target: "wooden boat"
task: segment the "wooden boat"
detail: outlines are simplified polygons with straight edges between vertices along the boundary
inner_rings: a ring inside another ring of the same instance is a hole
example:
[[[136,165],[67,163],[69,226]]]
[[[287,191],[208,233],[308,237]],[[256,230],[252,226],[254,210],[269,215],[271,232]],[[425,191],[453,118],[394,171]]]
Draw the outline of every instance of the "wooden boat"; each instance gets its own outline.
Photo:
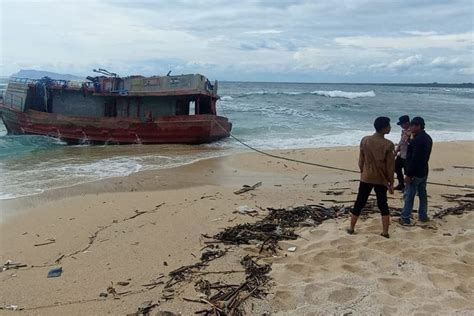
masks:
[[[226,117],[218,116],[216,110],[218,81],[212,84],[204,76],[197,74],[170,76],[157,76],[147,77],[139,76],[121,77],[102,69],[94,70],[104,75],[93,77],[87,77],[88,81],[74,81],[54,80],[47,77],[37,80],[22,78],[10,78],[3,100],[0,100],[0,114],[9,134],[35,134],[59,138],[69,143],[93,143],[127,144],[131,143],[154,144],[173,143],[192,144],[209,143],[229,136],[232,126]]]

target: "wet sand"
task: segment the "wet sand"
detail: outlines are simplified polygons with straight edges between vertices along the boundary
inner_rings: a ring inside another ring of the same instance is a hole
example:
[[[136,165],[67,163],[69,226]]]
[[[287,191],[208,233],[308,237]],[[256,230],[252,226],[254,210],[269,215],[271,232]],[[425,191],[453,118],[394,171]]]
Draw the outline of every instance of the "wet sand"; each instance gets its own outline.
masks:
[[[194,280],[179,287],[172,300],[163,300],[163,284],[149,290],[142,287],[161,275],[198,260],[205,240],[201,234],[213,235],[229,225],[255,221],[254,217],[233,213],[238,206],[247,205],[266,215],[266,207],[288,207],[321,202],[328,206],[341,201],[350,206],[356,194],[358,175],[273,159],[253,152],[205,160],[177,168],[137,173],[127,177],[109,179],[46,192],[36,196],[0,202],[2,221],[0,225],[1,261],[11,260],[25,263],[29,267],[0,273],[1,288],[0,305],[17,304],[27,315],[95,315],[132,313],[147,299],[161,304],[152,311],[167,310],[189,316],[206,305],[184,301],[183,297],[196,298],[199,293],[194,289]],[[373,214],[358,224],[358,235],[348,236],[344,230],[348,224],[348,218],[327,221],[315,228],[300,229],[301,238],[293,242],[283,242],[279,256],[261,259],[272,264],[272,287],[264,300],[249,299],[243,306],[248,313],[313,314],[340,314],[351,312],[355,315],[421,314],[472,314],[474,310],[474,212],[432,221],[426,226],[402,227],[393,222],[390,240],[380,237],[380,217]],[[474,166],[474,143],[470,142],[435,143],[431,166],[430,182],[474,185],[474,170],[452,166]],[[286,150],[274,152],[288,157],[351,169],[357,169],[358,148],[324,148],[322,149]],[[257,246],[230,247],[228,254],[212,262],[209,268],[217,270],[241,269],[240,258],[248,253],[255,254]],[[431,214],[444,207],[457,205],[444,199],[440,194],[466,194],[474,190],[430,185],[428,189]],[[117,291],[126,293],[118,299],[98,297],[112,284]],[[212,276],[230,283],[240,282],[244,277],[243,273]],[[251,185],[261,181],[263,186],[238,196],[232,193],[244,185]],[[64,271],[60,278],[46,278],[48,270],[59,265]],[[401,194],[397,193],[388,200],[392,207],[402,206]],[[338,188],[345,192],[335,197],[321,192]],[[297,246],[296,252],[290,254],[285,250],[290,246]],[[123,287],[116,282],[130,282]],[[50,240],[55,242],[35,247]]]

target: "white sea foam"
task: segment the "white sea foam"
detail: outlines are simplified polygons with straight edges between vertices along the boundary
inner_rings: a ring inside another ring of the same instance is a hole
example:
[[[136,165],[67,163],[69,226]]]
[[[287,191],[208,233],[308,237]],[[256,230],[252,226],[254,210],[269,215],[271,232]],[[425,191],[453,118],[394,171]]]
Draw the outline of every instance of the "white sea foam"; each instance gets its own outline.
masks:
[[[338,90],[332,90],[328,91],[324,90],[320,90],[318,91],[314,91],[310,93],[312,94],[335,98],[346,98],[350,99],[359,98],[370,97],[374,97],[376,96],[374,91],[373,90],[364,92],[350,92]]]
[[[220,100],[225,101],[229,101],[233,100],[233,97],[231,96],[225,95],[227,96],[222,96],[220,99]]]
[[[254,147],[265,150],[278,149],[290,149],[315,148],[345,146],[357,146],[359,143],[362,137],[373,134],[373,130],[349,130],[337,133],[335,132],[311,136],[291,137],[288,135],[274,135],[274,137],[257,138],[249,139],[245,142]],[[428,131],[435,142],[469,140],[474,140],[474,133],[457,132],[453,131]],[[387,140],[388,139],[395,143],[399,140],[399,132],[394,132],[387,135]],[[225,144],[237,148],[241,148],[241,145],[235,142]]]
[[[237,95],[234,97],[246,97],[256,95],[286,95],[290,96],[309,95],[316,95],[329,97],[336,98],[345,98],[350,99],[368,97],[376,97],[374,90],[359,92],[355,92],[336,90],[327,90],[305,91],[276,91],[258,90],[256,91],[252,91]],[[234,99],[230,96],[225,96],[220,99],[226,101]]]

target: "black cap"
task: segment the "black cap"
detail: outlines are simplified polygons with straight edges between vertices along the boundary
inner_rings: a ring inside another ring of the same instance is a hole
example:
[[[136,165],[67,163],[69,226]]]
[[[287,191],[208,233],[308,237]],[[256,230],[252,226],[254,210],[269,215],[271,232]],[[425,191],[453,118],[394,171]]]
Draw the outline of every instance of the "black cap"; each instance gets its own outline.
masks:
[[[401,125],[405,123],[409,123],[410,121],[410,119],[408,115],[404,115],[400,117],[399,118],[399,123],[398,121],[397,125]]]
[[[388,127],[390,124],[390,118],[386,117],[377,117],[375,121],[374,122],[374,129],[375,127],[376,131],[379,131],[386,127]]]
[[[421,126],[421,127],[423,130],[425,126],[425,122],[423,118],[421,117],[416,117],[411,120],[410,125],[414,125]]]

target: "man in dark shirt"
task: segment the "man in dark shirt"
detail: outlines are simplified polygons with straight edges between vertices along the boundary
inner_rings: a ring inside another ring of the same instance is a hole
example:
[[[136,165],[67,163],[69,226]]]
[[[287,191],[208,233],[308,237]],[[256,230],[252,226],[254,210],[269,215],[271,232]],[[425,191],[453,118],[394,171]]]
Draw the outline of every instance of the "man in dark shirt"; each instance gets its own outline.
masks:
[[[411,225],[411,215],[413,208],[415,196],[418,193],[420,203],[419,206],[418,216],[420,221],[425,222],[429,220],[427,213],[428,204],[426,187],[429,167],[428,162],[430,158],[432,147],[432,138],[424,131],[425,123],[422,117],[416,117],[411,120],[410,127],[411,131],[414,137],[409,143],[407,152],[405,181],[406,185],[404,193],[404,207],[400,219],[400,223],[403,225]]]

